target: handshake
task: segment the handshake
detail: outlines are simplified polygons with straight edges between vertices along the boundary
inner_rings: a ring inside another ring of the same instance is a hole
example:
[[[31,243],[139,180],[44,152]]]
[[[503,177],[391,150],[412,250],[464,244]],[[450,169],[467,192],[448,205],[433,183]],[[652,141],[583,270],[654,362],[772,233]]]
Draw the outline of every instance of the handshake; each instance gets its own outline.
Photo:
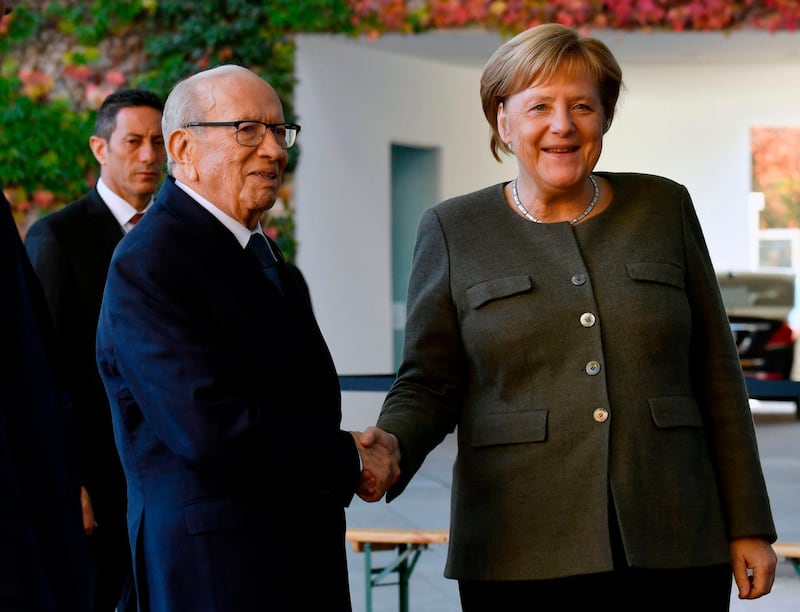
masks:
[[[357,493],[362,500],[369,502],[375,502],[380,500],[388,489],[396,482],[400,474],[400,448],[398,439],[394,435],[376,427],[369,427],[363,432],[350,432],[353,436],[361,458],[362,468],[360,481]]]

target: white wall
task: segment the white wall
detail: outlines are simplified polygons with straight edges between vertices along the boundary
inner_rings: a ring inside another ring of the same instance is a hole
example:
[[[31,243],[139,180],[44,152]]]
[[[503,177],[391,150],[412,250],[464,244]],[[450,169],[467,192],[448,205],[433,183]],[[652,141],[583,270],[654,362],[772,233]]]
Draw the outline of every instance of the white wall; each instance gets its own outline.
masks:
[[[300,136],[301,155],[295,179],[294,197],[297,212],[298,262],[309,280],[317,316],[340,374],[391,373],[392,367],[390,200],[390,143],[441,147],[441,199],[514,177],[516,161],[495,162],[488,150],[488,126],[481,112],[478,85],[481,68],[457,66],[364,48],[345,37],[303,34],[297,40],[295,105],[303,130]],[[720,267],[746,267],[748,226],[747,199],[750,188],[749,128],[757,124],[800,126],[800,56],[796,60],[773,65],[754,63],[705,63],[700,60],[646,64],[621,61],[627,86],[614,123],[606,138],[598,170],[653,172],[685,183],[693,197],[715,264]]]
[[[512,163],[497,164],[488,153],[489,131],[482,114],[475,71],[378,52],[365,52],[343,37],[304,35],[299,38],[296,62],[297,85],[294,99],[299,122],[302,126],[300,159],[294,180],[294,194],[297,216],[298,262],[309,282],[318,319],[341,374],[393,372],[392,358],[390,200],[390,144],[441,147],[441,199],[513,176]]]
[[[614,124],[604,140],[604,152],[597,169],[642,171],[666,175],[686,185],[694,200],[715,265],[728,268],[746,268],[749,262],[747,250],[748,232],[758,230],[748,227],[747,201],[751,185],[750,129],[754,125],[800,125],[800,62],[795,65],[629,65],[623,67],[627,87]]]

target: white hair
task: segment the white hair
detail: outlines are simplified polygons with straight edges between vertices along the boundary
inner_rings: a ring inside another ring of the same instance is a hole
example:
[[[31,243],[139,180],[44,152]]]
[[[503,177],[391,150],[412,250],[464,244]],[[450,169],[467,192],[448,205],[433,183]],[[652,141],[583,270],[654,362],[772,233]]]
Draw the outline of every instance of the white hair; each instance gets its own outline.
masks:
[[[239,65],[229,64],[209,69],[195,74],[180,81],[173,87],[165,102],[162,118],[162,132],[167,144],[173,132],[184,127],[188,123],[194,121],[203,121],[209,108],[209,98],[207,89],[201,89],[207,80],[222,78],[235,74],[256,74],[249,69]],[[174,162],[167,146],[167,170],[170,175]]]

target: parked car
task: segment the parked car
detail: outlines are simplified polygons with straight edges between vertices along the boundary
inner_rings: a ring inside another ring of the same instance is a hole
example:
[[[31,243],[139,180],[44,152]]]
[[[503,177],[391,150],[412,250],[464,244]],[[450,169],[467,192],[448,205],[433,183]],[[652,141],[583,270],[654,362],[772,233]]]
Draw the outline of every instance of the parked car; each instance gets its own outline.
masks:
[[[717,277],[745,376],[766,380],[779,380],[791,378],[795,360],[797,313],[795,309],[796,299],[796,277],[794,272],[771,271],[718,272]]]

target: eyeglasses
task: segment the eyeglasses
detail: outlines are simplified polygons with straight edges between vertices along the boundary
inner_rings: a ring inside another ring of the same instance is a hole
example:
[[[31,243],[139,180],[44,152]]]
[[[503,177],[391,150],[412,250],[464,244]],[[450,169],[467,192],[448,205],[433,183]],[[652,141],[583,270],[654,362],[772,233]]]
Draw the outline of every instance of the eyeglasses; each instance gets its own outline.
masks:
[[[218,122],[190,122],[184,125],[184,128],[197,127],[234,127],[236,140],[239,145],[250,147],[256,147],[260,145],[267,131],[271,131],[278,145],[287,150],[294,145],[301,126],[293,123],[268,123],[252,120],[240,120],[242,121]]]

